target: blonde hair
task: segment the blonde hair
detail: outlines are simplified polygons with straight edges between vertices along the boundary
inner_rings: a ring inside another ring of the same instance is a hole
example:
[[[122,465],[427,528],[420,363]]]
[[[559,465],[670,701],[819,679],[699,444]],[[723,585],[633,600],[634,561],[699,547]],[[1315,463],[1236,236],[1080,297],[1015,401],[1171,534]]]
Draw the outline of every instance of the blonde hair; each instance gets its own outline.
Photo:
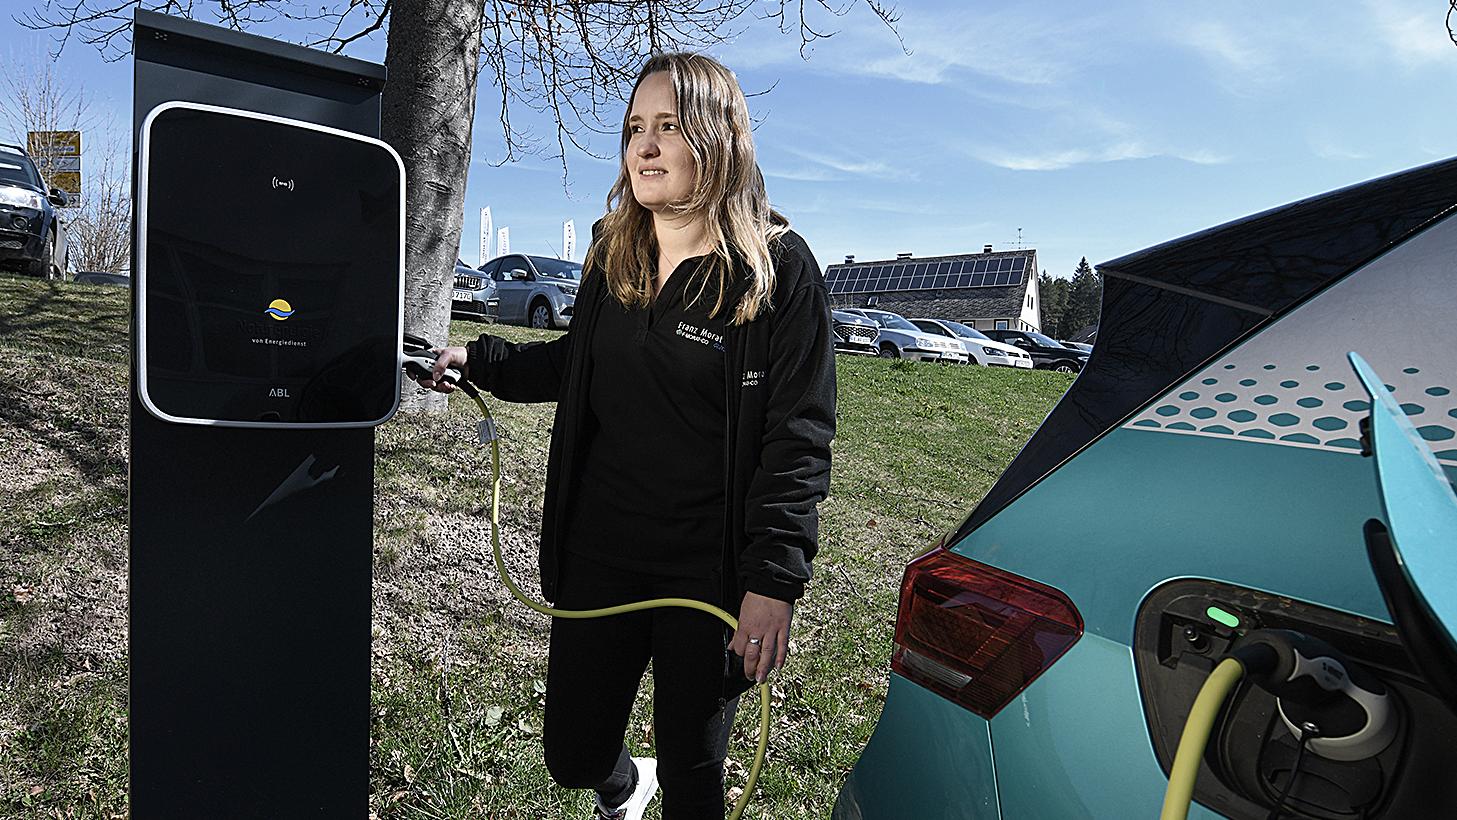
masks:
[[[721,314],[738,283],[732,279],[737,257],[749,270],[744,293],[733,308],[730,324],[745,324],[769,307],[776,277],[768,244],[789,231],[788,219],[770,208],[762,175],[757,166],[746,99],[733,73],[709,56],[685,53],[665,53],[650,58],[637,77],[622,125],[619,175],[607,198],[607,210],[584,264],[584,276],[595,270],[605,277],[608,290],[625,307],[643,307],[651,302],[653,280],[659,259],[651,212],[634,199],[627,162],[632,104],[642,83],[651,73],[666,72],[672,81],[681,133],[698,169],[692,192],[685,201],[668,205],[677,214],[703,217],[712,250],[693,277],[698,287],[688,303],[695,303],[711,290],[716,294],[710,317]]]

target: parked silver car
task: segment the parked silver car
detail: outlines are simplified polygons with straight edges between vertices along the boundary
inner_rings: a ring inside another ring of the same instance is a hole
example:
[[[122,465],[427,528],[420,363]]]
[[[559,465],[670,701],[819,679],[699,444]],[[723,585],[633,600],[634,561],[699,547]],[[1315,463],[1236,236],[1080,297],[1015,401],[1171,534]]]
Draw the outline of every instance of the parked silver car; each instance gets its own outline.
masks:
[[[880,328],[879,343],[879,355],[884,358],[906,358],[915,360],[966,364],[968,359],[965,347],[957,340],[928,333],[918,328],[900,315],[887,311],[865,308],[861,309],[844,309],[843,312],[861,315],[874,321]]]
[[[976,330],[962,323],[946,320],[916,318],[908,320],[920,329],[928,333],[959,340],[964,346],[968,354],[970,363],[986,366],[999,366],[1028,369],[1034,368],[1030,355],[1014,346],[993,340]]]
[[[536,328],[565,328],[570,322],[581,277],[582,264],[548,257],[519,254],[509,254],[492,260],[481,266],[480,271],[496,283],[499,321],[524,325]]]

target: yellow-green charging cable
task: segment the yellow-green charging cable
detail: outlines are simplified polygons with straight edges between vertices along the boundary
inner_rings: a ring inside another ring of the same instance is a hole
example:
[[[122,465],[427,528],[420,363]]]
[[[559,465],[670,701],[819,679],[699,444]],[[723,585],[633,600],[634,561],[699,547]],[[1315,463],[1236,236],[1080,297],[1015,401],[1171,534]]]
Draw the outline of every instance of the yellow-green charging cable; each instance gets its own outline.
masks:
[[[675,607],[695,609],[717,617],[734,630],[738,627],[737,619],[722,609],[700,601],[682,598],[661,598],[589,610],[563,610],[544,605],[529,598],[512,580],[503,561],[499,538],[500,468],[499,440],[494,431],[494,421],[488,406],[473,389],[469,393],[480,409],[488,429],[492,455],[492,473],[490,518],[493,555],[498,574],[513,596],[534,611],[556,618],[587,619],[663,607]],[[727,820],[739,820],[755,787],[766,753],[770,723],[770,695],[768,682],[759,684],[760,710],[759,744],[742,794],[735,804]]]
[[[1220,662],[1201,687],[1184,726],[1170,773],[1169,782],[1159,820],[1185,820],[1191,807],[1197,772],[1216,719],[1226,699],[1245,673],[1243,663],[1231,657]]]

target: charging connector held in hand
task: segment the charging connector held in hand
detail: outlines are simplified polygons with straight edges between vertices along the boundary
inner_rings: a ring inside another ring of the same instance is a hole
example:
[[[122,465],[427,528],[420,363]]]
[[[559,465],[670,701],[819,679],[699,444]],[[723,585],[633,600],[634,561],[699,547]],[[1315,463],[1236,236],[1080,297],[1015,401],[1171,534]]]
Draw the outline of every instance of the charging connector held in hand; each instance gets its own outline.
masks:
[[[428,351],[401,354],[401,365],[408,374],[417,379],[432,379],[436,359],[435,355]],[[447,367],[442,375],[437,381],[454,385],[459,385],[462,381],[463,375],[459,369],[452,367]]]

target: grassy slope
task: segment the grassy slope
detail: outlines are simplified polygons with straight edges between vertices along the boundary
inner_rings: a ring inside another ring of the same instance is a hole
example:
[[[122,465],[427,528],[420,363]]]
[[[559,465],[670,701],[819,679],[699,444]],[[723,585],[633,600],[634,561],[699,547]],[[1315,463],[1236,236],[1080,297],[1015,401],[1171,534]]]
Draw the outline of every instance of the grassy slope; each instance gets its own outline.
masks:
[[[126,442],[125,293],[114,290],[0,277],[0,445],[8,455],[0,471],[0,816],[115,816],[125,811],[125,472]],[[486,510],[490,461],[475,442],[475,406],[457,398],[445,414],[396,418],[377,433],[377,462],[371,808],[378,817],[576,818],[589,813],[587,797],[552,786],[541,764],[540,738],[546,622],[508,599],[491,564]],[[823,817],[878,716],[886,681],[896,590],[906,558],[961,521],[1070,382],[1065,376],[841,358],[839,425],[831,496],[822,507],[822,546],[811,591],[797,609],[791,663],[776,683],[770,755],[750,817]],[[503,540],[512,574],[534,589],[535,546],[551,407],[491,403],[503,429]],[[741,782],[757,734],[757,706],[747,697],[731,744],[730,785]],[[648,680],[631,723],[628,741],[640,752],[651,742]],[[487,328],[459,321],[451,329],[456,343]],[[517,328],[493,331],[517,340],[557,335]],[[422,522],[420,504],[437,514]]]

